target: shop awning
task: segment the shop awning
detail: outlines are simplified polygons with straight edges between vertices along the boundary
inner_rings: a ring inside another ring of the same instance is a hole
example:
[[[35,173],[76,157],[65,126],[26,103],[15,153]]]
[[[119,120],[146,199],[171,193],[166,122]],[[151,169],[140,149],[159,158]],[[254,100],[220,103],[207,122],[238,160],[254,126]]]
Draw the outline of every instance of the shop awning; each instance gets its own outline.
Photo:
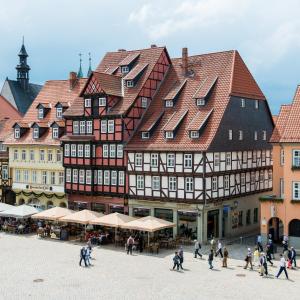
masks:
[[[4,203],[0,203],[0,212],[3,211],[13,208],[14,206]]]
[[[130,222],[125,224],[120,227],[133,230],[145,231],[148,232],[153,232],[167,228],[175,227],[175,224],[168,221],[151,216],[147,216]]]
[[[59,207],[55,207],[48,209],[36,214],[32,216],[33,219],[50,220],[54,221],[66,216],[73,214],[75,211],[65,208]]]
[[[66,216],[59,219],[59,221],[63,222],[72,223],[85,224],[85,225],[89,224],[89,222],[98,217],[103,216],[103,214],[94,211],[86,210],[81,210],[83,211],[76,212],[72,214]]]
[[[35,214],[39,212],[40,212],[40,210],[32,206],[27,205],[23,204],[23,205],[18,206],[10,208],[10,209],[0,212],[0,216],[4,217],[21,218],[26,218],[30,217]]]
[[[110,227],[123,227],[121,226],[129,222],[136,220],[136,218],[127,215],[121,214],[116,212],[116,213],[109,214],[98,218],[96,218],[91,221],[90,220],[90,224],[96,225],[100,225]]]

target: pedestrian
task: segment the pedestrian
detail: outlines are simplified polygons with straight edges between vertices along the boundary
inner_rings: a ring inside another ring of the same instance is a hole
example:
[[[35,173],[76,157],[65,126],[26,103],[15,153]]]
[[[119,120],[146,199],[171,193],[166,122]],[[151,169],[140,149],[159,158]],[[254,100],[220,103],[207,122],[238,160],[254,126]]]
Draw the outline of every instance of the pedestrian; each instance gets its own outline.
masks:
[[[228,251],[226,247],[224,247],[224,256],[222,262],[222,267],[228,268],[227,267],[227,260],[229,255]]]
[[[273,266],[272,258],[270,246],[268,244],[266,247],[266,258],[269,263]]]
[[[294,262],[294,267],[296,268],[297,267],[296,262],[296,256],[297,254],[295,249],[293,248],[295,247],[291,247],[291,263],[293,264]]]
[[[88,246],[84,249],[86,250],[85,253],[85,259],[88,266],[91,266],[91,261],[90,263],[91,256],[91,252]]]
[[[131,253],[129,254],[132,255],[132,250],[134,242],[134,240],[132,236],[130,235],[127,241],[127,254]]]
[[[252,270],[253,270],[252,259],[252,253],[250,248],[248,248],[248,251],[245,259],[246,263],[245,267],[244,268],[244,269],[248,269],[247,268],[250,263],[251,269]]]
[[[222,248],[222,244],[220,240],[218,240],[217,249],[215,256],[217,257],[220,253],[221,258],[223,258]]]
[[[179,264],[181,269],[183,270],[183,266],[182,266],[184,259],[183,252],[183,248],[181,245],[180,248],[178,252],[179,260]]]
[[[174,256],[173,259],[173,264],[174,262],[173,266],[173,270],[174,270],[176,266],[177,270],[178,272],[179,270],[179,265],[180,259],[178,255],[178,252],[176,251]]]
[[[202,254],[199,252],[201,248],[201,245],[199,241],[198,240],[194,240],[195,244],[194,249],[194,256],[196,259],[198,254],[200,257],[201,258],[202,258]]]
[[[287,251],[288,249],[288,245],[287,241],[284,241],[282,242],[283,246],[283,252]]]
[[[213,264],[212,266],[213,261],[214,253],[212,249],[211,248],[208,258],[209,269],[213,269]]]
[[[272,239],[270,238],[268,242],[268,243],[270,250],[270,257],[273,259],[275,259],[274,252],[274,244]]]
[[[260,255],[259,248],[257,247],[255,247],[255,250],[253,254],[254,260],[254,266],[257,265],[258,265],[258,268],[260,264],[259,260],[260,262]]]
[[[92,250],[92,245],[91,238],[89,238],[87,242],[87,247],[90,249],[88,250]]]
[[[262,251],[260,254],[260,276],[263,276],[265,273],[266,277],[268,274],[267,263],[267,259],[264,253]]]
[[[257,237],[257,247],[260,252],[264,251],[263,250],[262,241],[262,236],[259,234]]]
[[[83,260],[86,268],[88,266],[86,260],[86,251],[85,247],[82,247],[80,251],[80,259],[79,266],[80,264],[80,267]]]
[[[144,238],[142,232],[139,236],[138,242],[139,242],[138,246],[139,248],[139,252],[142,253],[144,248]]]
[[[215,256],[216,253],[216,242],[214,238],[215,237],[212,237],[211,244],[211,251],[212,249]]]
[[[278,274],[277,273],[276,278],[280,278],[279,277],[282,272],[283,270],[286,276],[286,279],[288,279],[288,274],[286,268],[286,261],[282,254],[280,254],[280,268]]]

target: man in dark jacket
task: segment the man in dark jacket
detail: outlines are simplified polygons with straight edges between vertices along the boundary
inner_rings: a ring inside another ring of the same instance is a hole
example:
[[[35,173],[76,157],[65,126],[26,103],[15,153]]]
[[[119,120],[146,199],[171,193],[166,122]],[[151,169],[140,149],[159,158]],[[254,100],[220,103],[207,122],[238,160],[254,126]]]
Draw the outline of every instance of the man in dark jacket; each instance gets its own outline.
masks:
[[[269,263],[273,266],[272,258],[271,254],[271,250],[269,246],[270,245],[267,245],[266,250],[266,258]]]
[[[211,249],[208,257],[209,268],[212,269],[213,269],[213,265],[212,265],[214,254],[213,249]]]
[[[82,247],[80,251],[80,260],[79,264],[81,267],[82,260],[84,261],[85,265],[86,268],[88,266],[86,260],[86,251],[85,247]]]
[[[291,264],[295,263],[294,264],[295,269],[297,267],[296,264],[296,255],[297,255],[295,250],[294,247],[291,247]]]
[[[173,264],[174,262],[173,269],[174,271],[175,267],[177,267],[177,271],[179,271],[180,262],[180,258],[177,251],[176,253],[175,251],[175,254],[173,258]]]

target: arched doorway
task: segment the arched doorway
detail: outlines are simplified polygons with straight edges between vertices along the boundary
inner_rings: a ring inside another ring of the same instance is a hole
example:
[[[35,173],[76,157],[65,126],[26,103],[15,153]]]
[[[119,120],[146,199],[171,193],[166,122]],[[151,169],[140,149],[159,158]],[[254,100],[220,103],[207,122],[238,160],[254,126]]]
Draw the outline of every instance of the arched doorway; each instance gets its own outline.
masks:
[[[49,209],[53,207],[54,207],[54,205],[52,201],[48,201],[47,204],[47,209]]]
[[[298,219],[294,219],[290,221],[289,226],[289,236],[300,237],[300,220]]]
[[[278,217],[274,217],[270,219],[268,223],[268,233],[272,235],[272,238],[274,242],[281,242],[283,238],[284,232],[284,226],[282,221]]]
[[[21,198],[21,199],[18,200],[18,204],[21,205],[25,204],[25,200]]]
[[[67,207],[65,202],[61,202],[59,205],[59,207],[66,208]]]

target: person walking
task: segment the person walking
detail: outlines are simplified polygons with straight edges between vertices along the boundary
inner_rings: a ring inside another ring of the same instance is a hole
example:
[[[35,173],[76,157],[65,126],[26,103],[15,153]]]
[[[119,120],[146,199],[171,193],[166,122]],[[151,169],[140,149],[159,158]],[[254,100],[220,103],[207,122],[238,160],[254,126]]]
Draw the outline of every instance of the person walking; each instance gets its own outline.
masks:
[[[272,258],[271,254],[271,250],[269,245],[267,245],[266,248],[266,258],[269,263],[273,266]]]
[[[220,240],[218,240],[217,249],[216,256],[215,254],[216,258],[220,253],[221,258],[223,258],[222,248],[222,244]]]
[[[194,240],[195,243],[194,248],[194,258],[197,258],[197,255],[201,256],[199,257],[202,258],[202,254],[199,252],[201,248],[201,245],[199,241],[198,240]]]
[[[173,271],[176,267],[178,272],[179,271],[180,259],[178,255],[178,252],[176,251],[174,256],[173,259]]]
[[[280,268],[278,274],[274,277],[279,278],[279,277],[281,274],[283,270],[286,276],[286,279],[288,279],[288,274],[286,268],[286,261],[282,254],[280,254]]]
[[[216,242],[214,238],[215,237],[212,237],[211,244],[211,251],[212,249],[215,256],[216,253]]]
[[[86,260],[86,251],[85,247],[82,247],[80,251],[80,259],[79,266],[80,264],[80,267],[83,260],[86,268],[88,266]]]
[[[131,253],[129,254],[132,255],[132,252],[134,241],[133,237],[130,235],[127,241],[127,254]]]
[[[297,254],[295,249],[293,248],[295,247],[291,247],[291,263],[293,264],[294,262],[294,267],[296,268],[297,267],[296,262],[296,256]]]
[[[180,248],[178,252],[179,260],[179,264],[181,269],[183,270],[183,266],[182,266],[184,259],[183,251],[183,247],[181,245]]]
[[[222,262],[222,267],[228,268],[227,267],[227,260],[229,255],[228,251],[226,247],[224,247],[224,256]]]
[[[259,234],[257,237],[257,247],[260,252],[264,251],[263,250],[262,241],[262,236]]]
[[[256,266],[256,264],[259,268],[260,264],[260,255],[259,248],[257,247],[255,247],[255,250],[253,254],[254,262],[253,260],[253,265]]]
[[[267,258],[263,252],[261,252],[260,255],[260,276],[264,276],[265,273],[266,277],[268,275],[267,262]]]
[[[89,247],[87,245],[85,249],[86,250],[85,253],[85,259],[88,266],[91,266],[91,261],[90,263],[91,256],[91,252]]]
[[[245,259],[246,263],[245,267],[244,268],[244,269],[248,269],[247,268],[250,263],[251,269],[252,270],[253,270],[252,257],[252,253],[250,248],[248,248],[248,251]]]
[[[212,266],[213,261],[214,253],[212,249],[211,248],[208,258],[209,269],[213,269],[213,264]]]
[[[272,239],[270,238],[267,245],[269,246],[270,250],[270,255],[271,259],[275,259],[274,252],[274,244]]]

